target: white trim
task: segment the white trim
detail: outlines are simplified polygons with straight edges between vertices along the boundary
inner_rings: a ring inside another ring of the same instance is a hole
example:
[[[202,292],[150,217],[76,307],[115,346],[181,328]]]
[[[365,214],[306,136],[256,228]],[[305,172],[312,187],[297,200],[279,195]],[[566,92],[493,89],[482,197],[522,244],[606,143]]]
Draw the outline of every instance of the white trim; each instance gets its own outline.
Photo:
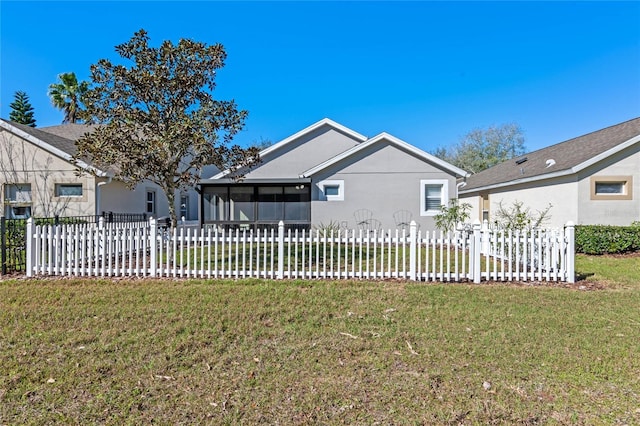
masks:
[[[10,132],[47,151],[73,164],[75,164],[82,168],[95,171],[96,175],[100,177],[106,177],[107,173],[92,166],[80,160],[76,163],[73,160],[70,154],[55,147],[28,133],[0,119],[0,127],[1,127]]]
[[[344,180],[323,180],[325,181],[318,182],[317,185],[320,191],[319,196],[320,200],[325,201],[343,201],[345,193]],[[338,187],[338,195],[327,195],[325,188],[330,186],[333,187]]]
[[[259,153],[260,158],[277,150],[283,147],[305,135],[312,132],[325,125],[327,125],[353,138],[360,142],[365,142],[368,138],[328,118],[323,119],[288,137],[277,143],[266,148]],[[230,174],[228,169],[215,174],[211,179],[219,179]]]
[[[403,149],[427,162],[432,163],[458,176],[466,177],[470,175],[467,172],[426,152],[385,132],[384,132],[366,141],[349,149],[338,155],[305,171],[300,174],[300,178],[309,177],[361,151],[382,141],[386,141],[399,148]]]
[[[425,190],[427,185],[441,185],[442,188],[441,193],[441,205],[447,205],[449,198],[448,193],[449,181],[445,179],[425,179],[420,181],[420,216],[434,216],[441,212],[438,210],[426,210],[426,192]]]

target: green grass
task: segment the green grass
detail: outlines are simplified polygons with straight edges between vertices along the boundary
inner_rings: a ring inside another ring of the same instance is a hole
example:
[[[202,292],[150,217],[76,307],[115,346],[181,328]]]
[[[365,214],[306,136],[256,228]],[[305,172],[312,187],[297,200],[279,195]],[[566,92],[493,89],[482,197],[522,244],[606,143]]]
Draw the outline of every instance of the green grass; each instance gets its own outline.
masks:
[[[587,291],[554,287],[495,285],[431,285],[397,282],[138,280],[9,280],[0,283],[0,424],[91,423],[128,424],[256,423],[401,424],[634,424],[640,423],[639,286],[616,283],[613,290]],[[579,258],[578,264],[587,272],[590,265]]]
[[[603,285],[609,288],[640,288],[640,254],[621,256],[610,255],[594,256],[576,254],[576,275],[578,280],[582,280],[586,284],[595,282]]]

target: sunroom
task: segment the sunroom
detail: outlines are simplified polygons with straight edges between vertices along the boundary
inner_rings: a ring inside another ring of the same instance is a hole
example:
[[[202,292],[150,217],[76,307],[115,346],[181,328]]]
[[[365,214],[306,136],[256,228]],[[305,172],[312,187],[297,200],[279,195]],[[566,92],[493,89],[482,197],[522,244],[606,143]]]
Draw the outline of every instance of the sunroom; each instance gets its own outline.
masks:
[[[201,216],[203,225],[227,229],[261,229],[275,227],[282,220],[288,229],[309,229],[311,222],[311,179],[248,179],[236,182],[230,179],[212,179],[200,181],[201,195]]]

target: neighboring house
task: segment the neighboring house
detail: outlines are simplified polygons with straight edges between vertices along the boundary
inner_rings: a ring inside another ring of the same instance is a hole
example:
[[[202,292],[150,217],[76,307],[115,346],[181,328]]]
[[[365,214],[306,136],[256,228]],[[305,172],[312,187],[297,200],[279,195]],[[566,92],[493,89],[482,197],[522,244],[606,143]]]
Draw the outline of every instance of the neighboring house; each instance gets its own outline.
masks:
[[[121,182],[111,179],[105,171],[93,169],[93,174],[88,172],[78,176],[77,169],[71,158],[76,151],[75,140],[91,129],[88,125],[72,124],[40,128],[34,128],[0,119],[0,185],[2,189],[2,215],[8,218],[25,218],[31,216],[39,217],[96,215],[105,212],[147,214],[156,218],[169,215],[166,198],[158,186],[148,182],[141,183],[134,190],[130,190]],[[187,219],[197,219],[198,195],[193,189],[176,195],[176,212]],[[85,164],[79,164],[88,171],[92,166]]]
[[[413,219],[424,229],[434,229],[434,215],[440,211],[440,206],[457,197],[456,180],[467,175],[464,171],[386,133],[368,138],[329,119],[324,119],[260,152],[262,163],[250,170],[245,170],[243,179],[235,182],[225,171],[201,182],[201,221],[205,224],[246,227],[277,224],[280,219],[290,226],[295,225],[302,227],[336,225],[342,228],[381,229],[406,227]]]
[[[627,225],[640,219],[640,117],[518,157],[469,177],[459,192],[460,201],[470,203],[473,209],[471,219],[495,220],[495,212],[500,202],[507,209],[517,200],[533,212],[543,210],[551,203],[549,226],[560,227],[570,221],[579,224],[596,224]]]

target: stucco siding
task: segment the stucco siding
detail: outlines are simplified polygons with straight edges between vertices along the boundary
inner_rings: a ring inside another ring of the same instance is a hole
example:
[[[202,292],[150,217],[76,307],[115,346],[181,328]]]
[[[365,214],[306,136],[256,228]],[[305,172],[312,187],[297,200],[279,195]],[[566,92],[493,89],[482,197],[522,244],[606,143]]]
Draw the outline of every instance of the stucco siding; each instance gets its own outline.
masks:
[[[295,140],[280,149],[265,156],[259,166],[246,174],[246,178],[297,178],[300,173],[357,145],[358,141],[326,125]]]
[[[579,175],[578,190],[580,194],[578,224],[629,225],[632,221],[640,221],[640,144],[637,144],[629,149],[621,152],[594,166],[584,170]],[[630,199],[616,199],[612,200],[596,199],[592,195],[592,180],[630,178]]]
[[[312,196],[312,223],[317,225],[321,223],[325,224],[334,221],[353,229],[356,225],[355,212],[360,209],[370,210],[373,219],[379,221],[384,229],[397,227],[393,214],[403,209],[409,211],[416,222],[424,229],[435,229],[433,216],[420,216],[421,180],[446,180],[449,199],[456,196],[455,178],[447,173],[396,147],[386,144],[380,144],[370,151],[359,153],[313,177]],[[318,184],[324,180],[344,181],[344,199],[339,201],[321,200],[321,192]]]
[[[569,221],[578,222],[578,187],[574,176],[570,176],[551,180],[533,182],[513,186],[505,190],[494,189],[489,194],[489,221],[496,221],[496,212],[501,202],[505,209],[511,208],[515,202],[523,202],[523,208],[528,208],[534,215],[545,210],[550,204],[549,217],[544,224],[551,227],[559,228],[564,226]],[[471,221],[481,217],[481,198],[477,192],[459,196],[461,202],[468,202],[472,204]]]

